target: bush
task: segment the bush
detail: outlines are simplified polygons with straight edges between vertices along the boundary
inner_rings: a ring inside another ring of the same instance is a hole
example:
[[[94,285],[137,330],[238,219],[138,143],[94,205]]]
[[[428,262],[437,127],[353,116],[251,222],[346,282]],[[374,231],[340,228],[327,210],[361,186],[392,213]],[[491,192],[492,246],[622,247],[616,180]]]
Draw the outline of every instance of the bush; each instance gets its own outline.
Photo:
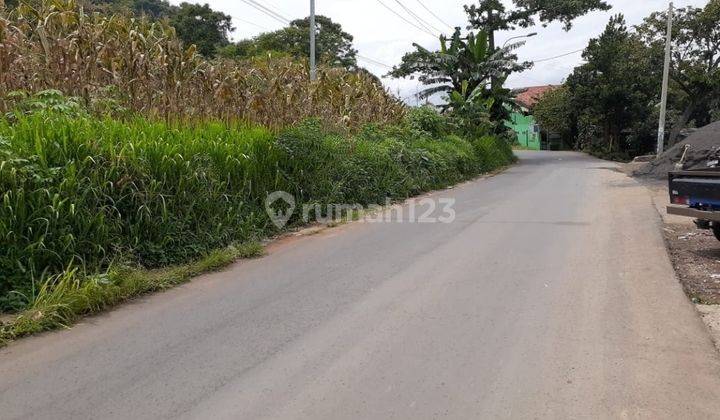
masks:
[[[263,209],[264,192],[286,188],[277,171],[282,156],[268,131],[260,128],[236,127],[228,129],[218,124],[179,129],[143,120],[134,120],[128,123],[61,116],[52,118],[39,114],[19,117],[14,125],[0,122],[0,187],[2,202],[0,206],[0,234],[5,244],[0,250],[0,297],[12,290],[32,293],[32,285],[71,266],[83,266],[92,274],[120,256],[150,268],[183,262],[240,239],[246,239],[263,233],[269,224]],[[6,297],[0,306],[10,305]]]
[[[485,136],[472,142],[478,156],[481,162],[482,171],[493,171],[517,160],[513,152],[509,142],[495,136]]]
[[[428,106],[411,108],[407,117],[409,127],[414,130],[425,133],[425,134],[436,138],[445,135],[448,129],[446,117],[440,114],[433,108]]]

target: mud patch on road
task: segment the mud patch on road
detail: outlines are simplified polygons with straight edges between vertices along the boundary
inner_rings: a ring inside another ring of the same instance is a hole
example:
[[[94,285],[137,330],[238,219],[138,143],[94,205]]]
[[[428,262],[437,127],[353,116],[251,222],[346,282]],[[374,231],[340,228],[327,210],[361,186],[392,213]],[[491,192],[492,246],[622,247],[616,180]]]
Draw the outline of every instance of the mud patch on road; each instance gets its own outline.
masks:
[[[663,230],[664,235],[668,245],[670,256],[678,277],[688,295],[695,303],[720,305],[720,244],[711,231],[696,229],[694,225],[682,224],[666,224]]]

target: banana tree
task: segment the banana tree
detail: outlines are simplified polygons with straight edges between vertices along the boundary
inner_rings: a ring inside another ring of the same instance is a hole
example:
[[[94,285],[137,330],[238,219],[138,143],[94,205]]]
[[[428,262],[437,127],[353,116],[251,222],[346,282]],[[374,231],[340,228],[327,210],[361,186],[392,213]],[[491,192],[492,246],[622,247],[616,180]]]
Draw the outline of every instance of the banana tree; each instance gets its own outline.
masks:
[[[437,94],[443,94],[447,97],[453,92],[465,92],[469,95],[479,87],[485,87],[489,90],[489,82],[493,79],[504,79],[510,73],[527,69],[530,63],[517,63],[517,56],[512,52],[524,43],[518,42],[493,50],[489,45],[487,32],[480,30],[477,34],[470,32],[465,38],[458,27],[450,38],[440,36],[440,48],[436,51],[431,51],[415,43],[416,50],[404,56],[400,65],[393,68],[389,75],[393,77],[406,77],[412,79],[417,78],[426,88],[420,92],[420,98],[428,98]],[[463,89],[463,83],[467,83],[467,89]]]
[[[492,131],[494,127],[491,118],[491,111],[495,103],[495,99],[486,95],[484,86],[477,86],[471,90],[469,81],[462,81],[460,90],[453,90],[448,96],[448,107],[450,120],[456,131],[469,138],[478,138]]]

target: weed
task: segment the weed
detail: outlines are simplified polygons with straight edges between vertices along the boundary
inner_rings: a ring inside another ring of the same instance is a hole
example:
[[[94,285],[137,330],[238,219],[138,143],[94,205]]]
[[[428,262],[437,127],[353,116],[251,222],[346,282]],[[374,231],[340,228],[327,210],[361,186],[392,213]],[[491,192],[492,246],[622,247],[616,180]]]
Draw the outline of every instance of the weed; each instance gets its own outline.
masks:
[[[77,269],[70,269],[47,280],[41,287],[38,293],[28,308],[8,323],[0,325],[0,346],[20,337],[57,328],[65,328],[75,322],[79,317],[100,312],[121,302],[150,292],[163,290],[184,282],[196,275],[219,269],[239,258],[252,258],[262,255],[264,249],[259,243],[252,242],[213,251],[199,260],[189,264],[154,270],[147,270],[122,267],[113,267],[106,273],[85,278],[79,274]]]

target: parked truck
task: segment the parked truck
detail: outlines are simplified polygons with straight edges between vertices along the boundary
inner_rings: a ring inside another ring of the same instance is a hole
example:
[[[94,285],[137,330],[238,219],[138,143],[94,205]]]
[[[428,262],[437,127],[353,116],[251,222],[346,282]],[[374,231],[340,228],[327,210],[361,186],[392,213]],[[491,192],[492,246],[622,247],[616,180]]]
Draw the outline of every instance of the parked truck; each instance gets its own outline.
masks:
[[[694,218],[698,228],[712,230],[716,238],[720,241],[720,152],[708,158],[707,168],[688,170],[679,170],[669,173],[669,188],[671,205],[667,209],[668,214],[690,217]],[[682,160],[680,166],[682,167]]]

